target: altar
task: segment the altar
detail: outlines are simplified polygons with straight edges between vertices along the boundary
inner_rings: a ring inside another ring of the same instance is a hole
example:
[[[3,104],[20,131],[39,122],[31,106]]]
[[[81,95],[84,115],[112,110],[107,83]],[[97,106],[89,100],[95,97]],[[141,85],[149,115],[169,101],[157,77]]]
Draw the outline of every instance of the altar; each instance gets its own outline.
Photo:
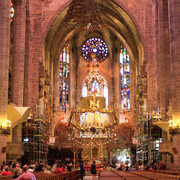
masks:
[[[87,138],[85,137],[94,138],[105,138],[109,137],[109,132],[107,131],[104,132],[102,131],[101,130],[106,127],[110,120],[109,117],[110,116],[106,113],[101,113],[97,111],[92,113],[93,112],[82,113],[80,117],[80,126],[84,128],[85,129],[89,129],[89,131],[82,132],[81,130],[80,135],[80,137]]]
[[[81,145],[82,149],[83,149],[82,154],[82,159],[85,161],[95,160],[100,160],[107,159],[108,155],[106,143],[111,137],[111,131],[118,122],[119,121],[117,117],[114,109],[108,106],[108,92],[107,83],[103,76],[97,71],[92,71],[86,76],[88,77],[84,80],[84,84],[82,92],[82,96],[78,104],[72,110],[69,119],[69,124],[75,128],[75,134],[76,142]]]

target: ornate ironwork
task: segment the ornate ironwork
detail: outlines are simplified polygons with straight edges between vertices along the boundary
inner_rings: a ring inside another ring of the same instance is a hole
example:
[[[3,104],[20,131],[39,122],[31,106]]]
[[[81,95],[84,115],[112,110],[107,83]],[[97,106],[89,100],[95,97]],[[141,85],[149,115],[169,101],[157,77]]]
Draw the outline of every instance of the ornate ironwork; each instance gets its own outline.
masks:
[[[67,13],[64,18],[63,23],[70,28],[81,29],[85,29],[94,30],[99,29],[100,24],[101,26],[104,25],[103,21],[101,17],[100,11],[97,4],[94,0],[72,0],[67,11]]]
[[[97,100],[101,100],[103,102],[101,98],[101,97],[92,96],[93,100],[92,102],[89,97],[83,98],[81,100],[81,102],[83,102],[84,107],[81,105],[80,107],[82,108],[75,108],[72,110],[68,120],[71,125],[77,129],[83,132],[88,131],[94,132],[94,128],[96,127],[92,127],[91,126],[92,130],[88,128],[84,128],[79,125],[76,121],[76,119],[78,119],[80,117],[79,114],[84,113],[90,112],[94,113],[97,112],[109,114],[112,118],[112,119],[111,123],[106,124],[105,127],[100,128],[96,128],[95,130],[99,129],[103,132],[108,129],[112,128],[116,125],[118,124],[119,120],[116,115],[116,113],[114,109],[110,109],[106,110],[105,108],[99,106],[99,104],[102,104]],[[82,100],[86,100],[85,103]],[[89,103],[87,102],[88,100],[90,101]]]

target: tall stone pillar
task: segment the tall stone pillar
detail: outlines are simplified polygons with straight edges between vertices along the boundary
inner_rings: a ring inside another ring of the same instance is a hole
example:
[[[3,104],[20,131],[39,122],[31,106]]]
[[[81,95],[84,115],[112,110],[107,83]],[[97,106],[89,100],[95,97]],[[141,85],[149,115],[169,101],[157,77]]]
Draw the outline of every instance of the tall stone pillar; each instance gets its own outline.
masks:
[[[80,57],[81,53],[81,49],[80,44],[79,46],[77,41],[76,39],[74,49],[74,53],[73,57],[74,55],[73,62],[75,59],[76,67],[75,66],[76,73],[75,71],[76,76],[75,83],[76,87],[75,98],[76,104],[78,104],[81,96],[82,96],[82,87],[81,82],[82,84],[82,79],[79,77],[82,77],[81,71],[82,69]],[[85,72],[85,69],[84,70]]]
[[[169,100],[171,91],[170,80],[171,71],[170,64],[170,54],[169,35],[168,16],[168,2],[163,0],[159,0],[158,9],[159,14],[158,17],[159,17],[158,22],[158,32],[157,34],[159,35],[158,39],[159,47],[159,52],[156,54],[159,54],[158,65],[159,63],[158,70],[159,68],[158,72],[161,74],[159,76],[160,80],[159,78],[160,105],[161,115],[164,120],[166,119],[166,113],[168,109],[169,104]]]
[[[2,162],[5,161],[6,161],[6,151],[7,141],[7,137],[3,135],[0,135],[0,158],[1,156],[0,161],[0,165],[2,165]]]
[[[53,109],[54,113],[52,121],[52,126],[51,135],[54,136],[54,132],[56,124],[57,124],[56,113],[57,113],[59,109],[60,95],[59,97],[60,93],[60,83],[59,72],[60,62],[61,61],[57,60],[53,62]]]
[[[70,109],[75,105],[76,97],[76,72],[77,74],[76,69],[76,58],[73,58],[77,56],[76,55],[75,53],[77,52],[74,52],[75,50],[72,52],[72,46],[71,44],[70,55],[70,77],[69,75],[70,80],[69,83],[70,81],[69,88],[70,86],[69,91],[70,91],[69,93],[69,97]]]
[[[146,64],[144,65],[148,67],[147,68],[147,111],[150,112],[153,110],[157,111],[158,107],[158,96],[157,79],[157,66],[155,57],[156,57],[155,53],[153,52],[156,50],[154,45],[152,42],[154,35],[152,29],[154,29],[153,24],[153,16],[150,19],[149,13],[153,15],[152,11],[153,7],[153,5],[151,1],[144,1],[145,11],[145,28],[147,33],[146,34],[146,43],[143,44],[145,52],[145,56],[144,58],[146,62],[147,60],[147,66]],[[153,92],[152,90],[153,88]]]
[[[173,136],[173,148],[175,148],[174,161],[174,169],[179,170],[180,170],[180,147],[179,143],[180,139],[180,134],[177,134]]]
[[[59,108],[59,102],[60,98],[59,100],[60,87],[60,83],[59,72],[60,63],[58,60],[53,62],[54,64],[54,79],[53,77],[54,81],[53,96],[54,106],[54,110],[58,110]]]
[[[171,68],[172,70],[171,75],[172,95],[172,107],[173,119],[173,123],[177,123],[177,120],[180,120],[180,92],[179,94],[180,88],[180,70],[179,72],[180,66],[180,50],[179,52],[180,46],[180,38],[179,34],[180,30],[180,20],[179,22],[180,16],[180,1],[178,0],[168,0],[169,6],[169,21],[170,41],[170,52]]]
[[[10,39],[10,0],[2,0],[4,1],[0,1],[0,26],[0,69],[0,120],[4,121],[7,119],[7,115],[8,95],[8,84],[9,64],[9,59]],[[3,161],[6,161],[6,136],[0,135],[0,163],[1,165]]]
[[[180,16],[180,1],[178,0],[168,0],[169,20],[170,41],[170,53],[171,67],[172,71],[171,74],[172,98],[172,112],[173,126],[175,126],[180,125],[178,121],[179,120],[180,122],[180,92],[179,94],[180,88],[180,70],[179,72],[180,66],[180,50],[179,52],[180,46],[180,38],[179,34],[180,30],[180,20],[179,22]],[[173,148],[174,146],[177,150],[177,153],[174,154],[174,167],[179,169],[180,167],[180,146],[179,148],[180,135],[175,135],[175,137],[173,139]]]
[[[13,33],[14,37],[14,49],[13,66],[13,70],[12,93],[12,101],[18,106],[22,107],[24,103],[23,99],[24,95],[24,75],[25,55],[25,41],[26,21],[26,0],[16,0],[14,6],[15,6],[15,10],[14,25]],[[17,130],[15,134],[13,134],[16,138],[14,139],[17,139],[16,142],[21,142],[22,132],[22,124],[20,124],[16,126],[16,128]]]
[[[12,101],[18,106],[23,106],[24,86],[24,74],[25,54],[25,39],[26,19],[26,0],[16,0],[15,3],[15,9],[14,28],[14,33],[13,31],[14,37],[14,49],[13,68],[13,74],[12,93]]]
[[[118,47],[118,42],[116,42],[115,52],[113,53],[114,55],[114,65],[113,69],[114,83],[113,82],[114,86],[114,90],[115,102],[115,107],[118,108],[119,111],[121,108],[121,103],[120,88],[121,81],[120,76],[120,67],[119,56],[120,52],[119,54],[120,51]]]

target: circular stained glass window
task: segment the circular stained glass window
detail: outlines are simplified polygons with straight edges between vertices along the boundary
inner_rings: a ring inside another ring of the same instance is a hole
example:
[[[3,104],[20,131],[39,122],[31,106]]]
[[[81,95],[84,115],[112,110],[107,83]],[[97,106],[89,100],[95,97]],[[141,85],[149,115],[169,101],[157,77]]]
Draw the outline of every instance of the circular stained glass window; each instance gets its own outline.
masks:
[[[100,62],[106,59],[108,55],[108,49],[106,43],[102,40],[98,38],[92,38],[88,40],[84,43],[84,44],[82,48],[82,55],[86,61],[90,62],[95,60],[99,62]]]

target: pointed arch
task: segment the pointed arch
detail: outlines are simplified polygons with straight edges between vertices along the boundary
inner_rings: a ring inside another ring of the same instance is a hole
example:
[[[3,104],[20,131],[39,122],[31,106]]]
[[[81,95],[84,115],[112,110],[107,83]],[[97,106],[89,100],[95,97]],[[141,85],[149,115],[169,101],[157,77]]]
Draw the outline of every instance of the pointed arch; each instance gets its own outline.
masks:
[[[98,71],[94,72],[96,71],[93,71],[93,70],[89,72],[85,78],[82,85],[82,96],[85,97],[93,95],[91,94],[96,94],[96,96],[105,97],[106,101],[106,106],[108,106],[108,85],[106,80],[102,74]]]

